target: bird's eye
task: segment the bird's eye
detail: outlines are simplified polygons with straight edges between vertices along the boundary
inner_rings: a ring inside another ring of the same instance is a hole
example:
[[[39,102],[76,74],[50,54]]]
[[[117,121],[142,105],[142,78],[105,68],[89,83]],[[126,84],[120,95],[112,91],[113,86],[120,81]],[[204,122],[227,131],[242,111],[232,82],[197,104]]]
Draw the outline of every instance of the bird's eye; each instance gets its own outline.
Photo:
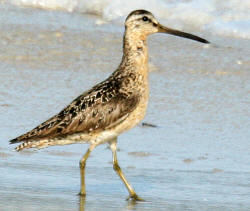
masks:
[[[144,21],[148,21],[149,20],[148,17],[145,16],[141,19]]]

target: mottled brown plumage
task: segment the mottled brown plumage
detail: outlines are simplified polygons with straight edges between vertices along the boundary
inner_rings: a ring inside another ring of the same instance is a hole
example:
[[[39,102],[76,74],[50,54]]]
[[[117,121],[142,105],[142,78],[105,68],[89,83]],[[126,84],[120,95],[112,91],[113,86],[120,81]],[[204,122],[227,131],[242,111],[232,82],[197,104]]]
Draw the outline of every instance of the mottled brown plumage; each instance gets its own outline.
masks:
[[[80,162],[81,178],[81,188],[80,195],[84,196],[86,193],[84,176],[86,161],[91,151],[100,144],[105,143],[109,143],[113,154],[113,167],[124,183],[129,192],[131,199],[137,200],[141,200],[130,185],[123,174],[118,164],[116,153],[117,138],[119,134],[137,125],[143,119],[146,112],[149,92],[148,79],[148,53],[146,40],[148,35],[155,33],[166,33],[194,40],[205,43],[209,42],[194,35],[165,27],[158,23],[158,22],[150,12],[143,10],[137,10],[130,13],[126,19],[123,46],[123,56],[122,61],[116,71],[108,78],[80,96],[64,109],[56,115],[27,133],[16,138],[10,141],[11,144],[22,142],[15,150],[19,151],[26,148],[41,148],[56,145],[61,145],[77,143],[89,143],[90,147]]]
[[[11,143],[26,142],[30,140],[36,140],[33,142],[38,142],[44,139],[54,139],[52,138],[64,139],[69,135],[76,133],[98,133],[98,131],[114,127],[126,118],[131,111],[137,106],[140,96],[140,92],[124,92],[124,88],[130,83],[134,83],[131,78],[135,80],[137,78],[131,74],[122,74],[122,72],[118,72],[107,79],[81,95],[77,98],[69,105],[56,115],[25,134],[18,137],[10,141]],[[22,145],[16,148],[18,151],[24,148],[28,148],[32,145]],[[120,80],[114,80],[117,76]]]

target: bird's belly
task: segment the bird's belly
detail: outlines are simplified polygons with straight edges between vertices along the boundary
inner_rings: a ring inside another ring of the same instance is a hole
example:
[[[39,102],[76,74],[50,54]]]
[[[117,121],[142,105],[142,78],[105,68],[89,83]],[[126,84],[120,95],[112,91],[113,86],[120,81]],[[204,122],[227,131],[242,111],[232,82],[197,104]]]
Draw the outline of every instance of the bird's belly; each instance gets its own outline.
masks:
[[[97,134],[92,134],[92,138],[90,139],[90,143],[99,145],[110,141],[117,137],[118,137],[118,135],[134,127],[138,124],[140,123],[140,122],[144,117],[146,112],[147,106],[147,102],[143,103],[140,103],[136,109],[122,122],[116,126],[112,128],[104,130],[105,131],[100,132]]]
[[[101,131],[94,131],[91,133],[81,133],[81,132],[76,134],[70,135],[66,138],[67,140],[68,138],[69,142],[74,141],[78,142],[94,144],[97,145],[105,143],[110,141],[117,137],[120,134],[136,126],[144,117],[145,116],[148,102],[148,95],[146,92],[143,98],[142,98],[136,108],[129,114],[127,118],[126,118],[121,122],[115,126]]]
[[[130,129],[134,127],[138,124],[140,123],[140,122],[144,117],[145,116],[148,102],[148,96],[145,96],[140,102],[134,111],[132,111],[124,121],[120,124],[115,127],[114,130],[118,134],[119,134]]]

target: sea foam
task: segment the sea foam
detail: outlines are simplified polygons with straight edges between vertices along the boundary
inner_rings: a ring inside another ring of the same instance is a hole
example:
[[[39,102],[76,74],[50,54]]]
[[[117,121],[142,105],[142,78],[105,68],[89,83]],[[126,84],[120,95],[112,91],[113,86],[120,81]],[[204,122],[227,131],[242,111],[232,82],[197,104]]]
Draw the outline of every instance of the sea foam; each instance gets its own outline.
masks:
[[[201,29],[202,30],[207,30],[214,34],[250,39],[250,0],[245,0],[240,2],[236,0],[218,1],[220,0],[188,0],[177,1],[171,0],[125,0],[127,1],[119,0],[41,0],[11,0],[10,2],[15,5],[23,7],[31,7],[54,10],[64,10],[70,12],[78,12],[98,15],[100,17],[105,21],[115,21],[119,22],[124,21],[124,19],[132,10],[139,9],[145,9],[150,11],[158,18],[168,23],[172,27],[177,27],[181,29],[186,27],[186,25]]]

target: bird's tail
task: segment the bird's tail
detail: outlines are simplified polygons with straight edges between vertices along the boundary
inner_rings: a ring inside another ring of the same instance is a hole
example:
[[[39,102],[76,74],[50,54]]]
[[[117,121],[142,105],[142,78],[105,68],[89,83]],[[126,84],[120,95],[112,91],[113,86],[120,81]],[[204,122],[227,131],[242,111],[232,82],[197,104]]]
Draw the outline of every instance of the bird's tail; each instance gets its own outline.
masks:
[[[77,142],[73,139],[65,139],[57,138],[53,138],[51,139],[47,139],[33,140],[29,140],[25,141],[19,145],[15,148],[16,151],[20,151],[24,149],[33,148],[42,149],[40,148],[45,148],[50,146],[61,145],[66,145],[78,143],[86,143],[86,141],[80,140],[77,141]]]
[[[16,151],[20,151],[27,148],[32,148],[33,146],[33,141],[28,141],[24,142],[19,145],[15,148]]]

